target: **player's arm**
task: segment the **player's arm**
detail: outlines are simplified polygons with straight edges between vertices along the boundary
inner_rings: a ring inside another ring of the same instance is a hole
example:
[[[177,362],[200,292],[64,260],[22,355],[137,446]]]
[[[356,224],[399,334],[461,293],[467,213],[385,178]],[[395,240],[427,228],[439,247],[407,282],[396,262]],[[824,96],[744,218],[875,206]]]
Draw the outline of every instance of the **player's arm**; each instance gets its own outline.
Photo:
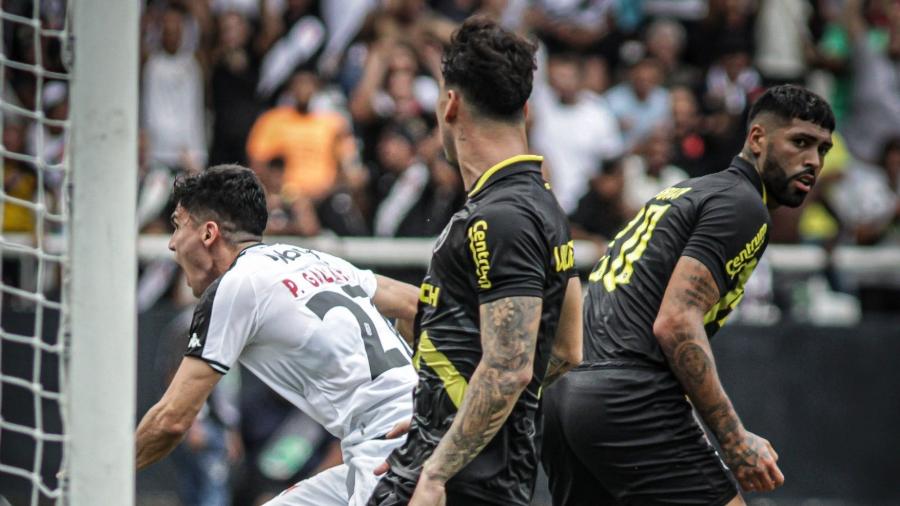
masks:
[[[376,275],[377,288],[372,300],[377,310],[386,317],[397,319],[397,329],[405,340],[412,345],[413,341],[413,323],[417,310],[419,291],[415,286],[380,275]]]
[[[416,493],[428,497],[437,492],[442,494],[444,484],[462,468],[472,461],[492,439],[507,419],[521,393],[532,380],[534,355],[543,301],[538,297],[512,296],[481,304],[480,309],[482,357],[471,378],[459,410],[450,427],[429,459],[425,462]]]
[[[543,382],[543,387],[547,387],[564,374],[579,364],[582,360],[582,342],[583,338],[582,317],[582,309],[583,299],[580,279],[575,276],[569,279],[564,299],[557,330]]]
[[[138,471],[168,455],[181,441],[216,384],[222,376],[201,359],[188,356],[184,358],[167,390],[161,399],[145,414],[136,431],[136,461]]]
[[[745,491],[770,491],[784,483],[784,478],[776,463],[777,455],[769,442],[745,429],[720,381],[704,325],[704,316],[719,299],[719,289],[711,273],[704,263],[692,257],[682,256],[672,273],[653,328],[654,333],[671,367],[696,409],[720,442],[727,463]]]

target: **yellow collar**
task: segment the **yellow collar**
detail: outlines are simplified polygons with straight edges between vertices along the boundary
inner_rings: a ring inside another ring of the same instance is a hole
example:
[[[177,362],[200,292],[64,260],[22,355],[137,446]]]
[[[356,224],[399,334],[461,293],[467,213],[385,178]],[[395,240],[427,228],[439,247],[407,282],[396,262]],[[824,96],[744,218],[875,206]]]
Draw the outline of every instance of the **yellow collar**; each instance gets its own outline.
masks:
[[[496,164],[483,173],[478,179],[472,190],[471,190],[468,195],[471,199],[487,182],[490,177],[500,170],[511,165],[522,162],[537,162],[539,163],[543,161],[543,157],[536,155],[518,155],[506,159]]]

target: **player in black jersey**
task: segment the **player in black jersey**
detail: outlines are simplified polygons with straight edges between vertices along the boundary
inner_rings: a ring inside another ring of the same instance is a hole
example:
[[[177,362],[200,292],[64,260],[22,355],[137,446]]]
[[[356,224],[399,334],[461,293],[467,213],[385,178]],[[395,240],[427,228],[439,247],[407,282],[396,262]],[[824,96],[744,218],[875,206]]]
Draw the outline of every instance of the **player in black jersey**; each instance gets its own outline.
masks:
[[[421,287],[416,326],[416,350],[413,360],[420,374],[414,397],[414,412],[407,441],[388,458],[390,470],[378,484],[369,504],[379,506],[404,504],[497,505],[529,505],[536,477],[535,418],[543,386],[581,360],[581,287],[574,269],[572,243],[566,218],[541,174],[541,157],[527,154],[524,107],[532,86],[535,46],[486,20],[473,17],[460,27],[444,55],[442,87],[437,116],[447,158],[458,164],[469,195],[464,207],[452,217],[436,244],[426,278]]]
[[[584,307],[584,363],[546,391],[542,460],[549,475],[554,506],[573,505],[744,504],[736,485],[747,491],[768,491],[782,485],[784,478],[776,463],[778,456],[768,441],[745,430],[719,380],[709,342],[742,297],[743,287],[766,248],[770,225],[769,210],[782,205],[798,207],[812,187],[832,142],[830,137],[835,125],[831,108],[822,98],[798,86],[780,86],[767,90],[751,108],[744,148],[725,171],[683,182],[659,193],[618,233],[591,275]],[[707,440],[692,411],[692,403],[722,447],[724,463]]]

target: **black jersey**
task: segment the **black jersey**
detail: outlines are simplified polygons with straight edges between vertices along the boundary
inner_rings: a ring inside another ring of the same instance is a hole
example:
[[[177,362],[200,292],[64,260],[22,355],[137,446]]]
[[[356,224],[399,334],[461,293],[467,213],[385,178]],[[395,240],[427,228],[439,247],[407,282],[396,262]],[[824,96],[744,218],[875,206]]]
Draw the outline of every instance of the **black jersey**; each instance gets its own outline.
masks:
[[[540,157],[526,155],[511,158],[487,170],[474,186],[464,207],[453,216],[436,243],[429,269],[422,285],[416,324],[417,346],[413,361],[419,372],[419,382],[415,392],[413,424],[406,443],[391,455],[391,472],[415,483],[421,468],[451,424],[463,399],[468,383],[482,355],[479,321],[479,305],[506,297],[517,296],[540,297],[543,302],[532,381],[521,395],[504,426],[482,452],[446,484],[448,489],[490,503],[528,505],[536,476],[535,431],[534,417],[539,403],[540,387],[557,327],[568,279],[575,274],[573,249],[566,217],[540,174]]]
[[[709,269],[718,287],[721,299],[705,316],[704,322],[709,338],[716,333],[743,296],[744,286],[767,246],[770,217],[765,205],[765,188],[755,168],[744,159],[736,156],[728,169],[718,173],[685,181],[656,194],[615,237],[589,277],[589,287],[584,306],[584,363],[629,362],[666,366],[666,360],[652,330],[670,277],[680,256],[696,258]]]

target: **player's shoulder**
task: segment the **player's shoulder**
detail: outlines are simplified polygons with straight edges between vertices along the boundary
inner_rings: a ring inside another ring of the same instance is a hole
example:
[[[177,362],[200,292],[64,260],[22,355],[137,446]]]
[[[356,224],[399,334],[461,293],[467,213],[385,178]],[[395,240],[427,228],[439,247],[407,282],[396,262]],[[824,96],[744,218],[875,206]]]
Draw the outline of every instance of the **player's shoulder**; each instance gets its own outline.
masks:
[[[208,312],[212,310],[213,303],[217,300],[227,300],[231,301],[255,298],[255,292],[254,283],[251,277],[247,275],[247,271],[243,269],[235,269],[232,267],[212,282],[204,291],[200,297],[198,303],[198,309],[203,308]]]
[[[765,207],[759,190],[754,187],[752,182],[735,170],[730,168],[719,172],[686,180],[665,190],[655,197],[659,200],[673,200],[679,196],[684,195],[686,201],[700,208],[706,205],[719,205],[741,209],[746,212],[764,211]]]
[[[480,213],[487,213],[496,214],[511,213],[519,215],[553,215],[563,213],[552,191],[550,184],[543,180],[539,173],[527,172],[505,179],[502,185],[498,185],[485,195],[478,203],[475,214]]]
[[[541,216],[546,213],[546,204],[529,197],[519,187],[519,191],[512,187],[507,187],[493,193],[487,198],[483,199],[473,208],[468,217],[468,226],[481,222],[487,222],[495,228],[502,228],[511,230],[520,229],[530,224],[537,224],[542,221]]]

